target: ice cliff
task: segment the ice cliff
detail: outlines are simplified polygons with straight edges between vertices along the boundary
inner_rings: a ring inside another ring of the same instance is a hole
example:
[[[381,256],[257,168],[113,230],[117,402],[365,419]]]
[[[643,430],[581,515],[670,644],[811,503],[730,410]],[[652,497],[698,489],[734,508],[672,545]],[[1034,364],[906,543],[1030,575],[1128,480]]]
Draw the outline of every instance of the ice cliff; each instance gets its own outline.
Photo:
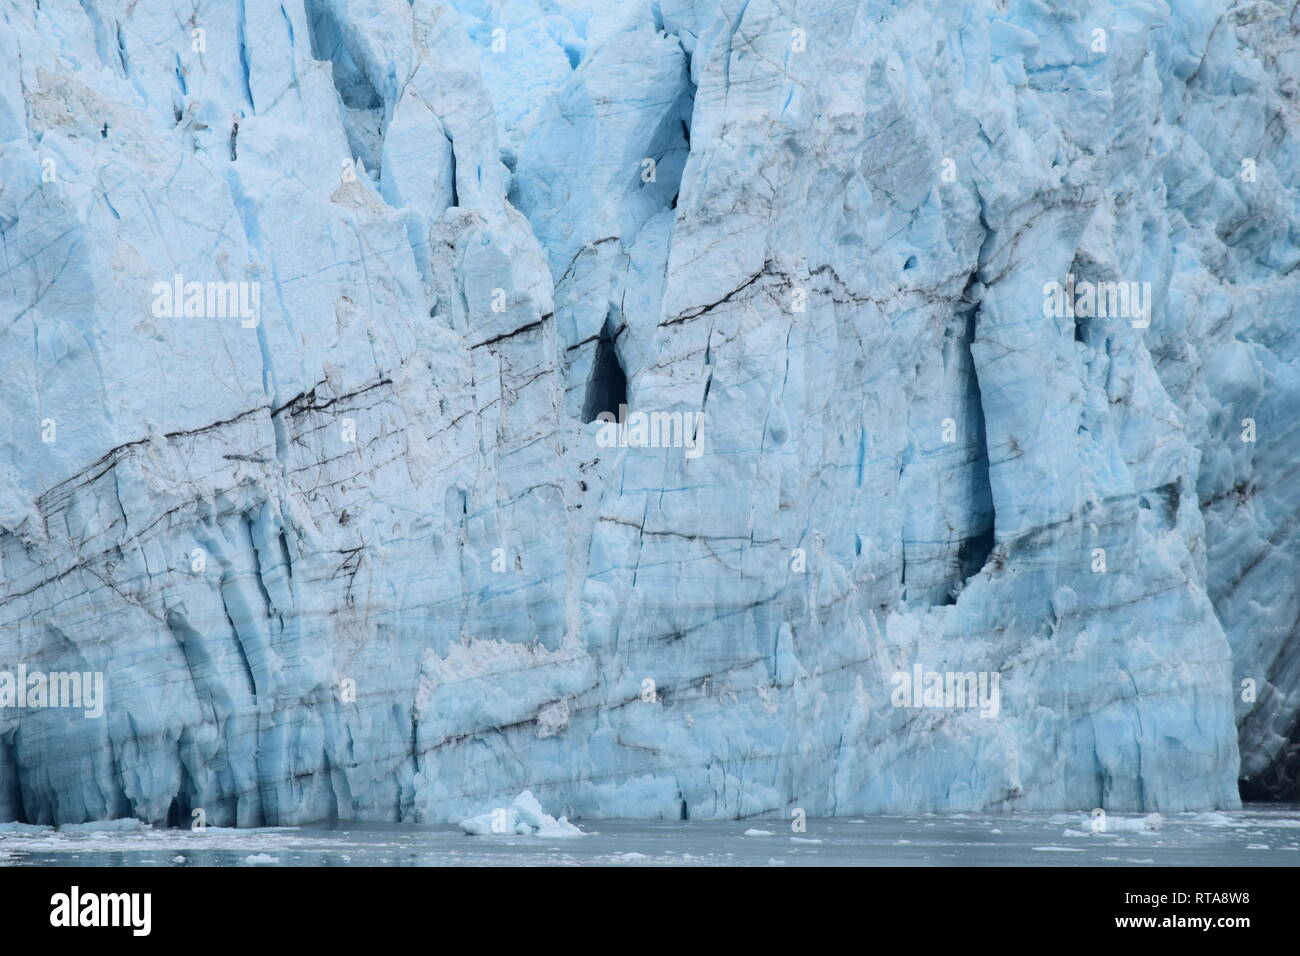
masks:
[[[57,707],[0,708],[0,820],[63,823],[119,817],[253,827],[326,818],[456,822],[530,789],[556,815],[690,817],[1061,808],[1177,811],[1238,805],[1238,777],[1267,792],[1294,776],[1300,689],[1300,337],[1300,10],[1294,2],[695,0],[0,0],[0,670],[103,672],[107,698],[102,719]],[[895,705],[896,676],[917,669],[996,676],[999,710]],[[1148,319],[1052,313],[1046,287],[1125,282],[1149,289]],[[617,407],[683,424],[668,442],[607,441]],[[217,313],[189,285],[240,291],[250,311]]]

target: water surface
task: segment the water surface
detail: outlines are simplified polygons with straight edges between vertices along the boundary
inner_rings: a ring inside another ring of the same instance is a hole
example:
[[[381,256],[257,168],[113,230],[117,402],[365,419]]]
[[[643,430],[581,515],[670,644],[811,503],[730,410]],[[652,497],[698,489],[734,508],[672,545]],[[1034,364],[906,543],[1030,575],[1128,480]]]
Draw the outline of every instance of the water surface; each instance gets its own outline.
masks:
[[[453,826],[334,823],[292,828],[108,831],[0,828],[0,865],[111,866],[543,866],[547,865],[666,866],[1021,866],[1300,866],[1300,804],[1254,804],[1235,812],[1163,815],[1158,831],[1143,829],[1142,814],[1111,814],[1106,833],[1092,833],[1084,813],[959,814],[808,819],[804,833],[793,832],[789,820],[699,821],[577,820],[588,835],[574,839],[503,836],[469,837]]]

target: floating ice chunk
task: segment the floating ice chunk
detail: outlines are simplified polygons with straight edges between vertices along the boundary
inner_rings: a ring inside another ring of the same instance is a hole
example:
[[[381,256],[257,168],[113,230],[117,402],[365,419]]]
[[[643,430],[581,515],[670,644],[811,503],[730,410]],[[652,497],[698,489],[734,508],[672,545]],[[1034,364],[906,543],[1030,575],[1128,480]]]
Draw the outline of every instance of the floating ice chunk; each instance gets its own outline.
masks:
[[[51,832],[52,828],[48,826],[36,825],[14,822],[0,823],[0,835],[7,834],[30,834],[47,833]]]
[[[757,837],[770,836],[774,835],[772,831],[751,828],[746,830],[743,835],[747,837]]]
[[[80,834],[140,832],[150,829],[149,825],[142,821],[134,818],[121,818],[112,820],[91,822],[78,824],[64,824],[58,828],[60,833],[69,834]]]
[[[490,812],[478,815],[461,821],[459,826],[467,835],[500,835],[531,832],[518,818],[518,812],[511,808],[497,808]]]
[[[274,864],[279,862],[279,858],[263,853],[249,855],[244,858],[244,862],[251,865]]]
[[[1163,819],[1159,813],[1152,813],[1145,817],[1135,818],[1128,818],[1094,812],[1090,815],[1081,819],[1076,816],[1068,817],[1064,821],[1057,818],[1063,815],[1056,815],[1051,818],[1051,822],[1074,822],[1083,829],[1099,835],[1108,833],[1137,832],[1151,833],[1160,831],[1163,825]]]
[[[546,838],[570,838],[586,835],[578,827],[568,822],[564,815],[557,819],[545,813],[537,799],[526,789],[507,808],[496,808],[489,812],[461,821],[460,828],[469,835],[513,835],[536,836]]]

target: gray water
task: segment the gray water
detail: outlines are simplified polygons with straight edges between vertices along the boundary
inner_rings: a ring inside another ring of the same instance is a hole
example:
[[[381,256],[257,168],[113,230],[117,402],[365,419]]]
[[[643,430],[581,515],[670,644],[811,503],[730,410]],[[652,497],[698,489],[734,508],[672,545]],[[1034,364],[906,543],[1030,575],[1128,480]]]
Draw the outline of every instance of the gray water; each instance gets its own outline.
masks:
[[[576,821],[588,835],[570,840],[515,836],[467,836],[454,826],[434,826],[334,823],[293,828],[107,831],[92,832],[0,826],[0,866],[500,866],[837,866],[860,865],[917,866],[1280,866],[1300,866],[1300,805],[1256,804],[1236,812],[1164,815],[1155,831],[1145,829],[1139,814],[1111,814],[1104,833],[1092,833],[1086,815],[1041,813],[895,816],[807,820],[804,833],[792,832],[790,821],[780,819],[700,822],[613,820]]]

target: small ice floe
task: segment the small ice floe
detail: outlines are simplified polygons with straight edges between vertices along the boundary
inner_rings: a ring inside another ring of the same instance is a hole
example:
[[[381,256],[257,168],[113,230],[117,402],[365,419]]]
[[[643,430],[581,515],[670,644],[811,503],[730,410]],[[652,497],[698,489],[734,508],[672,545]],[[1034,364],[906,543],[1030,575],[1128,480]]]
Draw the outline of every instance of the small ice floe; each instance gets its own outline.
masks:
[[[134,818],[121,818],[117,819],[76,824],[66,824],[59,826],[58,831],[63,834],[128,833],[141,832],[152,829],[144,822]]]
[[[1246,850],[1268,850],[1270,849],[1269,845],[1265,844],[1250,844],[1246,846]]]
[[[1031,848],[1033,851],[1042,852],[1062,852],[1081,853],[1086,851],[1081,849],[1072,847],[1044,846]]]
[[[612,858],[620,862],[635,862],[649,859],[648,855],[638,852],[624,852],[626,853],[616,854]]]
[[[765,830],[751,828],[746,830],[743,835],[747,837],[757,837],[774,836],[773,832]]]
[[[817,838],[805,838],[796,836],[792,836],[789,840],[793,843],[806,844],[822,844],[824,840]]]
[[[179,864],[188,862],[186,857],[183,855],[178,855],[172,858],[171,862]]]
[[[1200,813],[1190,814],[1190,818],[1186,822],[1199,825],[1236,827],[1247,825],[1243,823],[1238,823],[1224,813],[1210,811]]]
[[[461,821],[460,827],[467,835],[510,835],[533,836],[545,838],[571,838],[587,835],[576,826],[568,822],[564,815],[557,819],[544,813],[538,800],[526,789],[516,797],[509,807],[496,809]]]
[[[1082,817],[1066,815],[1056,815],[1051,818],[1052,823],[1073,823],[1075,827],[1093,835],[1103,836],[1107,834],[1132,832],[1141,833],[1154,833],[1160,831],[1163,825],[1163,819],[1158,812],[1142,817],[1127,818],[1109,814],[1099,808],[1093,810],[1089,815]]]
[[[279,858],[263,853],[249,855],[244,858],[244,862],[251,865],[274,864],[279,862]]]
[[[1130,821],[1126,820],[1120,822],[1127,824],[1132,824],[1132,829],[1136,832],[1159,832],[1163,826],[1163,817],[1158,813],[1152,813],[1143,818]]]

